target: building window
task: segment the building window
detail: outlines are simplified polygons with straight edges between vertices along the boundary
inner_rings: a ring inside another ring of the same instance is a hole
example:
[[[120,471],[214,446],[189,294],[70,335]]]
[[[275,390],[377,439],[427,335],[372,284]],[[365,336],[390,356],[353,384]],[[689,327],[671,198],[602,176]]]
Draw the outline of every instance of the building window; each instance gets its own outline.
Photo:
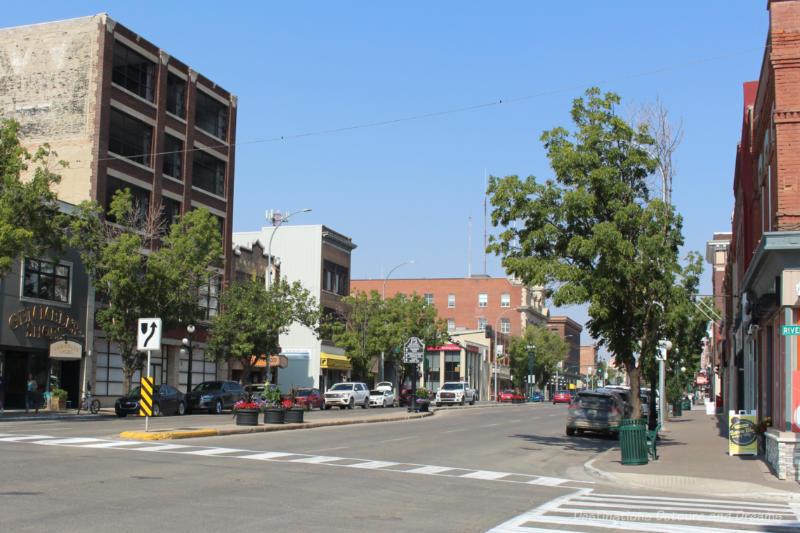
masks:
[[[131,192],[133,199],[134,209],[138,211],[140,217],[145,220],[149,214],[150,198],[150,191],[113,177],[109,176],[106,181],[106,197],[105,201],[106,219],[112,222],[116,222],[113,216],[108,212],[112,199],[117,191],[127,189]]]
[[[112,107],[111,109],[109,139],[108,150],[143,165],[151,167],[152,135],[153,130],[151,126],[139,120],[129,116]]]
[[[424,296],[425,301],[427,305],[434,305],[434,295],[431,293],[425,293]]]
[[[228,109],[226,105],[198,90],[195,106],[195,125],[202,130],[223,140],[227,138]]]
[[[444,380],[445,382],[456,381],[460,381],[460,352],[454,351],[445,352],[445,367]]]
[[[224,196],[225,162],[200,150],[195,150],[193,158],[193,162],[192,185],[218,196]]]
[[[176,179],[182,179],[183,141],[165,133],[162,169],[162,173]]]
[[[450,331],[454,331],[455,329],[455,319],[451,318],[447,319],[447,330]]]
[[[510,307],[510,293],[503,293],[501,294],[500,303],[501,307]]]
[[[167,95],[166,110],[172,114],[185,119],[186,111],[186,81],[173,73],[168,73],[167,80]]]
[[[506,318],[502,318],[500,321],[500,329],[501,333],[510,333],[510,319]]]
[[[454,308],[455,306],[455,294],[451,293],[449,294],[448,295],[448,308]]]
[[[482,317],[478,319],[478,329],[481,330],[485,330],[485,328],[487,325],[487,319]]]
[[[41,299],[64,303],[70,303],[70,291],[71,285],[70,266],[53,262],[47,260],[28,259],[24,260],[23,288],[23,296],[25,297]]]
[[[126,89],[151,102],[154,100],[154,64],[148,59],[119,42],[115,42],[114,47],[112,74],[112,82]]]
[[[343,296],[349,295],[349,276],[347,268],[326,260],[323,263],[323,289],[327,291]]]
[[[427,371],[426,388],[430,391],[436,392],[439,388],[440,382],[440,352],[434,352],[427,355]]]
[[[487,307],[488,305],[488,297],[487,293],[480,293],[478,296],[478,306],[481,307]]]
[[[203,311],[203,319],[208,320],[217,315],[219,310],[219,303],[218,299],[220,291],[221,276],[213,276],[208,284],[199,288],[198,307]]]
[[[181,213],[181,202],[167,197],[162,197],[162,215],[168,226],[177,223]],[[165,231],[169,232],[169,227],[167,227]]]

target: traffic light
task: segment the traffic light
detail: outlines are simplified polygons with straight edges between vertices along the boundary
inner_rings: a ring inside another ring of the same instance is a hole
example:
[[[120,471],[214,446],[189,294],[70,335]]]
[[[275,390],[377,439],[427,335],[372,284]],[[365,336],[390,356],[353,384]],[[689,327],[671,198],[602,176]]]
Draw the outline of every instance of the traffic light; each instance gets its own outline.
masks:
[[[490,339],[492,338],[492,326],[490,325],[486,325],[485,328],[485,338]]]
[[[600,376],[603,374],[603,369],[602,367],[598,367],[597,371],[597,375]]]

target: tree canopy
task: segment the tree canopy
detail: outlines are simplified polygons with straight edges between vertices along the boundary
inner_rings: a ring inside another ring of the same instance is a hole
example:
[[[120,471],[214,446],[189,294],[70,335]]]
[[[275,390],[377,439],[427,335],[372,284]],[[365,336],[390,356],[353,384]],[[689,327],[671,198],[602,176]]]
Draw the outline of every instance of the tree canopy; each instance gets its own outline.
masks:
[[[0,278],[7,274],[14,260],[21,256],[40,257],[50,251],[58,253],[64,247],[63,231],[67,217],[59,212],[57,196],[52,187],[60,182],[60,176],[49,169],[57,155],[46,143],[32,155],[19,143],[19,124],[10,120],[1,120],[0,125],[0,200]],[[30,164],[35,165],[32,175],[27,172]],[[66,166],[66,162],[60,160],[57,165]]]
[[[521,337],[512,337],[510,341],[508,351],[510,358],[510,368],[515,386],[520,390],[524,390],[526,377],[529,373],[529,365],[530,347],[533,346],[534,358],[534,369],[535,383],[541,387],[549,378],[560,362],[564,361],[569,349],[568,345],[558,334],[553,332],[543,325],[528,326]]]
[[[555,178],[539,183],[533,175],[522,181],[517,176],[491,177],[488,191],[491,196],[493,224],[504,228],[497,238],[492,239],[489,250],[501,256],[505,269],[531,285],[544,285],[556,306],[589,303],[587,327],[600,346],[606,346],[630,375],[634,404],[634,416],[638,416],[639,362],[653,358],[664,332],[663,308],[672,298],[676,277],[683,271],[679,261],[679,248],[683,243],[682,220],[671,205],[650,197],[646,179],[656,170],[658,162],[645,148],[654,143],[645,126],[634,129],[615,113],[620,97],[592,87],[583,98],[574,99],[571,115],[575,127],[573,133],[559,127],[543,133],[542,138]]]
[[[234,283],[223,291],[220,301],[221,312],[213,319],[210,334],[208,355],[217,362],[235,360],[239,361],[243,369],[242,382],[247,382],[256,362],[253,356],[278,354],[281,350],[278,336],[287,332],[290,326],[295,323],[317,330],[320,314],[316,299],[298,282],[289,283],[285,280],[278,280],[270,285],[270,289],[266,290],[263,283],[254,279],[246,282]]]

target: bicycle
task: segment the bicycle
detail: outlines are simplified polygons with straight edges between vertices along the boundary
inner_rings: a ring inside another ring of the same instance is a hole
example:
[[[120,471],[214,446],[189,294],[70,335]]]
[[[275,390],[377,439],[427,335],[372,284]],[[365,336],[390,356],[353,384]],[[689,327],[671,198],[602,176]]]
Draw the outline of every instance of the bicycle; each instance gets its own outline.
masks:
[[[92,414],[98,414],[100,407],[100,401],[92,396],[90,388],[84,395],[83,399],[79,403],[76,415],[79,414],[82,409],[91,413]]]

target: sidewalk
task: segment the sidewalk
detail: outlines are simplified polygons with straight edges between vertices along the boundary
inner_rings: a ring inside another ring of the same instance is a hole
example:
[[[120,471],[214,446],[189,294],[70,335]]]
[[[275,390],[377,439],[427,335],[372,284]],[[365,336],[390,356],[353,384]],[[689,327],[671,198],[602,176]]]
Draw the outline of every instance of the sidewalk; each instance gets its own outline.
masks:
[[[800,502],[800,483],[793,480],[779,480],[769,469],[766,463],[758,456],[728,456],[727,415],[706,415],[704,405],[697,405],[690,411],[684,411],[682,416],[670,418],[660,432],[657,448],[659,459],[644,465],[623,465],[621,461],[621,451],[618,445],[585,464],[584,469],[590,473],[605,480],[624,485],[714,497],[732,496],[771,499]]]

